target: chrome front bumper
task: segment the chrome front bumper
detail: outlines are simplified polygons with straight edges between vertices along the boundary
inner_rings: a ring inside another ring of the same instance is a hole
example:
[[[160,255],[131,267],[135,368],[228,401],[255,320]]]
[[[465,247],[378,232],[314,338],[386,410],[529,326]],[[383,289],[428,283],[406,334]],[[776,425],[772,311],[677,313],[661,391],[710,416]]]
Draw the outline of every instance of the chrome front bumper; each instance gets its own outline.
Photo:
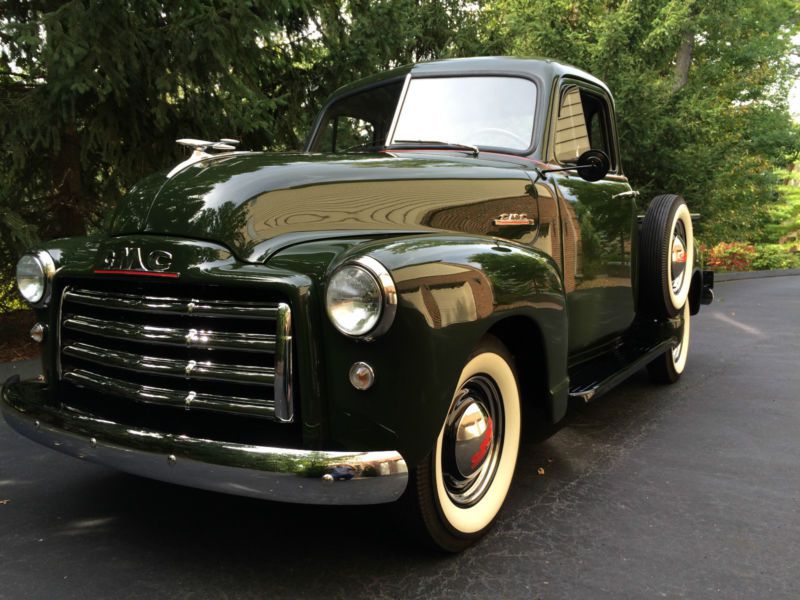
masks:
[[[45,446],[73,456],[145,477],[192,487],[232,494],[292,503],[350,505],[387,503],[398,499],[406,488],[408,477],[407,465],[397,451],[357,452],[299,450],[222,442],[129,427],[69,408],[52,408],[44,402],[44,384],[37,381],[9,381],[3,386],[0,409],[9,425],[19,433]]]

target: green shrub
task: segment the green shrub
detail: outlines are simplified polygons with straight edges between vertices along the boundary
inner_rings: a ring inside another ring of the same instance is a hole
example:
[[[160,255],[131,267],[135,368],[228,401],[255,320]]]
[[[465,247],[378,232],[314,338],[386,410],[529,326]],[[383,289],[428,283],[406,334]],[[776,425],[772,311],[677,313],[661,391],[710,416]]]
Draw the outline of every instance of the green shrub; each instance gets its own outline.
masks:
[[[752,270],[764,270],[783,269],[800,268],[800,254],[797,247],[795,247],[778,244],[761,244],[756,246],[756,254],[751,263]]]
[[[711,269],[719,271],[745,271],[752,270],[751,264],[755,254],[755,247],[752,245],[738,242],[728,243],[723,242],[707,249],[703,249],[706,256],[706,265]]]
[[[741,242],[733,242],[731,243],[720,243],[710,248],[701,247],[706,257],[706,266],[711,269],[722,272],[800,268],[800,246],[789,244],[752,244]]]

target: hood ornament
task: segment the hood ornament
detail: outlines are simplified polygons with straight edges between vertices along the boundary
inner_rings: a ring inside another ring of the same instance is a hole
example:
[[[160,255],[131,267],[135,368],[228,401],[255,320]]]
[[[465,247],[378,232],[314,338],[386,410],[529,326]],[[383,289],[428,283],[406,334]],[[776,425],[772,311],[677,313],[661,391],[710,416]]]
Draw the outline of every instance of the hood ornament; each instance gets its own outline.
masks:
[[[216,142],[191,138],[182,138],[175,141],[179,144],[193,149],[193,151],[189,158],[183,161],[177,165],[167,174],[167,178],[171,178],[176,174],[192,164],[209,157],[214,156],[220,153],[235,151],[239,143],[239,140],[228,138],[222,138]],[[211,154],[208,150],[218,151]]]

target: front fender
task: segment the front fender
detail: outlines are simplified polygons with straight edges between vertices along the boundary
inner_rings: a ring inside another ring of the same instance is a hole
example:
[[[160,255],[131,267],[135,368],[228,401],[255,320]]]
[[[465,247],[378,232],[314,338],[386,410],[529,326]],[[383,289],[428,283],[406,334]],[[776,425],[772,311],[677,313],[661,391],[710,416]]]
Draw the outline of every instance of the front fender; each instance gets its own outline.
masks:
[[[322,348],[331,438],[348,447],[397,447],[412,465],[428,454],[442,425],[463,366],[483,336],[505,319],[522,317],[529,320],[541,334],[529,344],[543,345],[534,355],[545,363],[552,414],[563,415],[566,399],[566,341],[567,327],[564,292],[557,268],[550,257],[534,249],[482,237],[426,235],[361,244],[342,254],[330,266],[329,271],[357,256],[370,255],[390,270],[398,289],[398,311],[389,332],[371,342],[352,340],[338,333],[327,318],[322,319]],[[348,381],[348,370],[355,361],[369,362],[377,374],[373,388],[357,392]],[[520,370],[531,365],[517,365]]]

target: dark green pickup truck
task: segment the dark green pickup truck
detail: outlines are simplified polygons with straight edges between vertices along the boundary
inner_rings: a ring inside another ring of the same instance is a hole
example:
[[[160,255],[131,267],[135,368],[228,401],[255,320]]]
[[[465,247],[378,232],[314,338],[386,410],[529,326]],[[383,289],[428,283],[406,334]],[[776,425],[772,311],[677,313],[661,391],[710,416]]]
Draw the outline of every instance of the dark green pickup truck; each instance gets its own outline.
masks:
[[[658,383],[674,383],[686,366],[691,316],[713,298],[711,273],[703,272],[693,238],[692,216],[680,195],[662,195],[642,204],[622,171],[611,93],[601,81],[575,68],[546,60],[478,58],[441,61],[405,67],[350,85],[336,93],[320,112],[303,153],[283,154],[237,151],[236,140],[179,140],[194,150],[187,160],[132,187],[102,235],[50,241],[20,258],[17,270],[19,290],[35,309],[38,321],[30,334],[42,343],[43,378],[4,383],[1,405],[5,418],[20,433],[57,450],[139,475],[227,493],[300,503],[357,504],[400,502],[413,525],[437,546],[457,552],[487,532],[505,500],[516,466],[522,419],[561,420],[570,397],[589,402],[644,366]]]

